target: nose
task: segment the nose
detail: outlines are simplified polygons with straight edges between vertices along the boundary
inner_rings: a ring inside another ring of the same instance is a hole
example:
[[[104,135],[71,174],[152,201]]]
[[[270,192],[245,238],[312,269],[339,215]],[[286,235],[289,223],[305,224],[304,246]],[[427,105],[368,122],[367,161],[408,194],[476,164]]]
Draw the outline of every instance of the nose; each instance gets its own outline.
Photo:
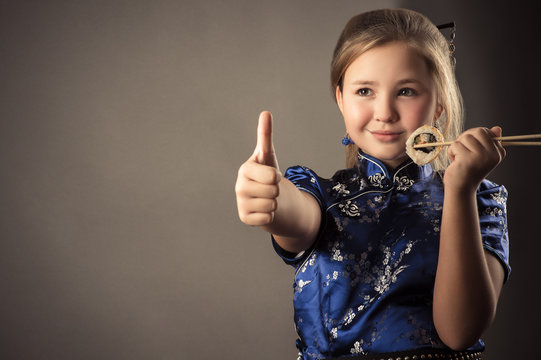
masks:
[[[385,122],[393,122],[397,120],[397,113],[396,111],[393,97],[381,94],[377,99],[375,104],[374,111],[374,117],[376,121]]]

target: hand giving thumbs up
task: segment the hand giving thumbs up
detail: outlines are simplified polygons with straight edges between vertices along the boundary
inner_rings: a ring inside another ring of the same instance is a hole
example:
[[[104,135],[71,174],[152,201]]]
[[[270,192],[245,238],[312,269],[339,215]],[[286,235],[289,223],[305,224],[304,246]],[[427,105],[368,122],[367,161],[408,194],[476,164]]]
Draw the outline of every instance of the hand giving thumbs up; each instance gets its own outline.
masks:
[[[279,184],[281,177],[272,139],[272,116],[270,112],[265,111],[260,114],[257,132],[257,144],[253,154],[239,169],[235,190],[236,194],[238,211],[241,221],[249,225],[260,226],[268,225],[272,223],[274,219],[274,212],[277,207],[277,198],[279,194]]]

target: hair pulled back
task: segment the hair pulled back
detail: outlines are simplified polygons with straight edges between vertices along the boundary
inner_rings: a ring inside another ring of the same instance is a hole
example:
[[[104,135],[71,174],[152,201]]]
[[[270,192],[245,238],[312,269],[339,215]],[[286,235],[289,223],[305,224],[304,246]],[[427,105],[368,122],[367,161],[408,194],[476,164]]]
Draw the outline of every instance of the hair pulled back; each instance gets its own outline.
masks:
[[[464,113],[462,97],[456,79],[447,41],[437,27],[425,16],[415,11],[404,9],[382,9],[362,13],[350,19],[341,33],[335,48],[331,65],[331,86],[333,97],[335,97],[337,87],[342,91],[343,77],[348,67],[358,56],[371,49],[391,42],[400,41],[414,49],[423,56],[426,61],[435,85],[437,100],[444,110],[442,114],[433,125],[441,131],[445,139],[454,140],[462,130]],[[346,167],[353,167],[357,160],[358,145],[353,144],[346,146]],[[446,152],[442,151],[432,164],[435,171],[442,171],[447,167],[449,162]]]

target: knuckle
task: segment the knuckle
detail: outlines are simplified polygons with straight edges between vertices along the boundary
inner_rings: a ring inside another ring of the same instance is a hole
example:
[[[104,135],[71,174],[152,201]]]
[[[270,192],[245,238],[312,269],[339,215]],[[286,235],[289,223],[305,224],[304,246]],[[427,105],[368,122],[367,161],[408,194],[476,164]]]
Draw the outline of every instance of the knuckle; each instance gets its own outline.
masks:
[[[239,179],[236,183],[235,186],[235,192],[238,198],[239,197],[243,197],[247,195],[247,193],[246,182],[242,180]]]
[[[247,164],[246,162],[239,167],[237,175],[238,175],[238,178],[245,177]]]
[[[248,217],[247,213],[243,212],[244,211],[239,211],[238,216],[239,214],[239,219],[244,223],[250,225],[248,221]]]
[[[274,185],[276,186],[273,186],[272,190],[272,194],[273,198],[277,198],[280,194],[280,189],[278,185]]]

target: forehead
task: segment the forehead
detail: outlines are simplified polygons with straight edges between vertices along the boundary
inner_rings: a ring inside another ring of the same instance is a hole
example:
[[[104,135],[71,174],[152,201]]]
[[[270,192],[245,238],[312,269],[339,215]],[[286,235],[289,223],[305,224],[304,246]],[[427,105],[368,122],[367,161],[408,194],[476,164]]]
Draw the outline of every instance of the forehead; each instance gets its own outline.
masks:
[[[348,67],[344,75],[345,82],[364,80],[365,81],[398,81],[410,78],[428,84],[432,82],[432,78],[426,58],[416,49],[409,45],[403,42],[392,42],[382,45],[376,46],[360,54]]]

